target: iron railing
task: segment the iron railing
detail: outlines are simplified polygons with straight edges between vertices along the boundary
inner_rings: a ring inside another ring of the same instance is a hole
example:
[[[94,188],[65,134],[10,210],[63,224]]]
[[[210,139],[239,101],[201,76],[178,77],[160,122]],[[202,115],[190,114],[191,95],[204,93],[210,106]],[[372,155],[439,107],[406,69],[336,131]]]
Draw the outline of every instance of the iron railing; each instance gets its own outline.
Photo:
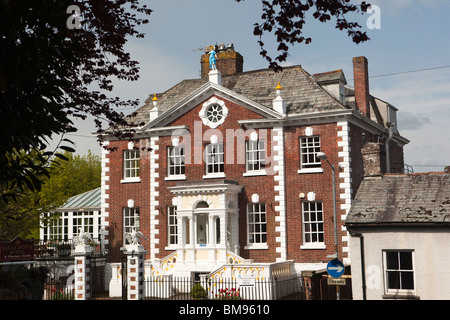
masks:
[[[227,278],[223,279],[204,278],[199,280],[189,277],[159,276],[155,277],[150,277],[145,279],[145,299],[150,300],[297,300],[301,299],[301,277],[290,277],[282,279],[258,279],[250,283],[243,284],[234,279]]]
[[[75,247],[74,243],[72,239],[59,239],[43,240],[37,239],[34,243],[34,253],[36,259],[47,259],[62,258],[66,258],[70,257]],[[103,255],[101,245],[100,239],[92,239],[89,244],[92,248],[92,255],[96,256]]]
[[[74,287],[73,283],[67,283],[71,280],[70,278],[64,279],[54,280],[49,277],[44,285],[44,293],[42,299],[45,300],[74,300]]]

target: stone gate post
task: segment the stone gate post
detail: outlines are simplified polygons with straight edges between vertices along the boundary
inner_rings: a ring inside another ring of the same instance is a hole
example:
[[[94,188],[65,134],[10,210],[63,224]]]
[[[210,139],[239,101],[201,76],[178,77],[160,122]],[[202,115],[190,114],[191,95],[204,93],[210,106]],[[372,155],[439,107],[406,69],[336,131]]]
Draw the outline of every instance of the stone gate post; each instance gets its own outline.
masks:
[[[142,245],[138,244],[131,244],[126,246],[125,254],[127,257],[127,300],[140,300],[144,299],[145,295],[144,289],[145,287],[144,281],[145,269],[145,255],[147,252]]]
[[[89,300],[91,297],[91,269],[89,256],[92,252],[91,246],[82,244],[80,244],[75,247],[73,253],[75,264],[75,300]]]

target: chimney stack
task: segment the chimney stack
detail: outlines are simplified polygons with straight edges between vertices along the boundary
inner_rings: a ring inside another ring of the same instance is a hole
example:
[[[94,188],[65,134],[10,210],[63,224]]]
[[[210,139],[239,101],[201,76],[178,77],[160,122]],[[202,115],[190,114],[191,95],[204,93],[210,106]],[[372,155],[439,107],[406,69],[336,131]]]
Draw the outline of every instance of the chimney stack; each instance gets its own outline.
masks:
[[[369,96],[370,98],[369,85],[368,62],[366,57],[362,56],[360,57],[354,57],[353,60],[354,84],[355,100],[357,110],[360,110],[363,115],[370,118],[370,103]]]
[[[234,45],[230,44],[226,45],[223,44],[219,45],[209,46],[205,48],[205,54],[202,55],[201,60],[201,77],[207,79],[211,70],[209,64],[209,53],[212,48],[216,51],[217,59],[216,64],[217,70],[219,70],[222,76],[225,76],[243,72],[243,56],[234,50]]]
[[[361,150],[362,157],[363,163],[364,176],[367,177],[376,176],[380,176],[384,173],[383,168],[384,159],[382,159],[383,153],[382,146],[380,143],[372,142],[367,142]]]

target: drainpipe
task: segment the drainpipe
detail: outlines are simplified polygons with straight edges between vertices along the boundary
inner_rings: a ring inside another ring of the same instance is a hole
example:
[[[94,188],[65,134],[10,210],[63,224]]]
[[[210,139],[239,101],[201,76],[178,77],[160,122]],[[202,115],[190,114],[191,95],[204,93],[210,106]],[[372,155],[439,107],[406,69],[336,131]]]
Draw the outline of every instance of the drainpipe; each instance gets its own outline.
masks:
[[[365,267],[364,247],[364,236],[360,233],[347,229],[349,233],[352,237],[359,237],[360,239],[360,246],[361,266],[361,270],[362,286],[363,300],[367,300],[366,293],[366,286]]]
[[[394,133],[393,130],[393,128],[395,124],[389,122],[387,123],[388,129],[388,137],[386,140],[386,173],[390,173],[391,172],[391,168],[390,149],[390,142],[392,141]]]

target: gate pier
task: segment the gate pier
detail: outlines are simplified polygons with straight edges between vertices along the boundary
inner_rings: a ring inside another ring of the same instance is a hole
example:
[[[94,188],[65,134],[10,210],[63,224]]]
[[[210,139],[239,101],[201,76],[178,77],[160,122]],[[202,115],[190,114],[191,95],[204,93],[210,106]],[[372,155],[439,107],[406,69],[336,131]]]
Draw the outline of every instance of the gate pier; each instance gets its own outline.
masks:
[[[144,289],[145,285],[144,281],[145,259],[145,255],[147,252],[142,245],[138,244],[131,244],[126,246],[126,251],[124,252],[127,258],[127,300],[140,300],[144,299],[145,295],[145,291]]]
[[[88,245],[77,245],[73,253],[74,258],[75,262],[75,300],[90,300],[92,292],[91,289],[91,262],[88,256],[92,253],[92,248]]]

